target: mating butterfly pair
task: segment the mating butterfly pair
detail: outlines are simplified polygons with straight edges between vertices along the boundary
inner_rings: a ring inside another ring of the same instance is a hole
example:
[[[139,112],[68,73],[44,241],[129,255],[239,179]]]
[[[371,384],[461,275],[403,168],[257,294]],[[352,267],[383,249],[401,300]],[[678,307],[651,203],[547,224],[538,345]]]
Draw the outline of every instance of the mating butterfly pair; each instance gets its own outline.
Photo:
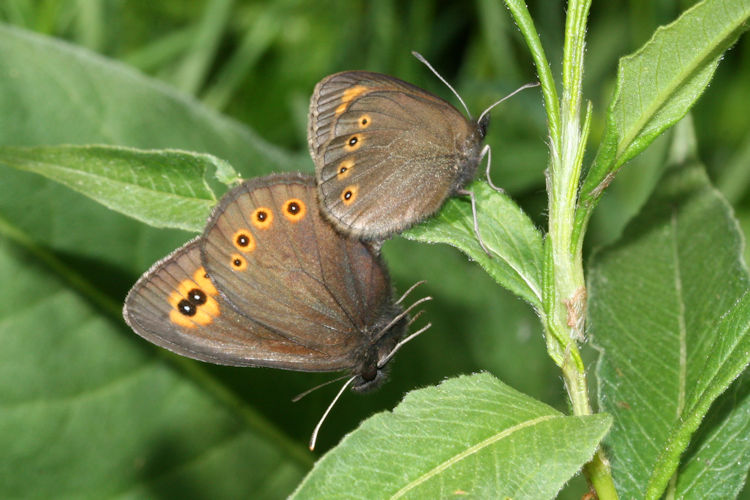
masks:
[[[299,174],[274,175],[247,181],[226,194],[213,212],[203,233],[155,264],[134,285],[125,302],[124,317],[133,330],[151,342],[185,356],[214,363],[241,366],[264,366],[303,371],[347,371],[352,375],[347,384],[360,392],[380,383],[384,368],[403,341],[410,309],[430,298],[421,299],[405,310],[394,297],[386,269],[376,250],[383,239],[436,213],[448,196],[465,193],[462,188],[473,176],[486,149],[481,149],[489,115],[471,122],[447,102],[412,85],[386,75],[356,71],[331,75],[317,85],[311,101],[308,143],[316,168],[316,179]]]

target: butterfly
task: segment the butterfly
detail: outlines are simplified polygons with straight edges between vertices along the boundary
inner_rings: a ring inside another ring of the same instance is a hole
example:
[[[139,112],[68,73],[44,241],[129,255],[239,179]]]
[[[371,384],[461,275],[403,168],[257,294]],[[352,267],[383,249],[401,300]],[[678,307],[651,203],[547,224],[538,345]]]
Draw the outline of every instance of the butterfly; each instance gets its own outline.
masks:
[[[489,124],[488,111],[502,100],[492,105],[475,120],[468,118],[446,101],[420,88],[392,76],[364,71],[347,71],[327,76],[316,85],[310,103],[308,127],[308,146],[315,165],[320,205],[325,216],[342,232],[367,239],[380,240],[409,228],[436,213],[448,197],[467,194],[471,199],[475,233],[482,248],[490,255],[479,233],[474,194],[464,188],[474,177],[479,163],[487,155],[487,180],[494,189],[501,191],[489,179],[490,147],[482,144]],[[415,53],[454,93],[465,107],[464,103],[452,87],[419,55]]]
[[[299,174],[279,174],[246,181],[226,194],[212,212],[204,232],[152,266],[135,284],[126,297],[123,314],[128,325],[146,340],[184,356],[213,363],[237,366],[261,366],[310,372],[345,371],[351,375],[346,385],[360,392],[377,387],[383,380],[385,366],[400,346],[409,323],[408,311],[429,297],[424,297],[405,310],[394,298],[386,266],[370,245],[357,239],[339,234],[318,212],[314,178]]]

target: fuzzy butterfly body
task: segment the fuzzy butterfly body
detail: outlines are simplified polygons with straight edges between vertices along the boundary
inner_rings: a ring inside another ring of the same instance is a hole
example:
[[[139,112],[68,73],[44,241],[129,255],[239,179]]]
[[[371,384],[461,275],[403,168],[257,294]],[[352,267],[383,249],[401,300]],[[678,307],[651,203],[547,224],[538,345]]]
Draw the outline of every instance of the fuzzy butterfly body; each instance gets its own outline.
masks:
[[[311,100],[308,133],[308,145],[315,164],[320,205],[323,213],[341,232],[376,241],[408,228],[437,212],[447,198],[460,193],[465,185],[473,178],[484,151],[482,145],[489,119],[487,114],[477,122],[468,119],[448,102],[402,80],[386,75],[362,71],[351,71],[331,75],[317,84]]]
[[[123,315],[134,331],[151,342],[185,356],[214,363],[241,366],[264,366],[303,371],[347,371],[356,376],[352,386],[353,390],[364,390],[380,382],[383,366],[406,329],[407,318],[400,306],[394,303],[388,274],[380,259],[366,243],[337,233],[320,215],[317,205],[314,179],[300,174],[283,174],[247,181],[227,193],[213,212],[203,233],[157,263],[137,281],[126,299]]]

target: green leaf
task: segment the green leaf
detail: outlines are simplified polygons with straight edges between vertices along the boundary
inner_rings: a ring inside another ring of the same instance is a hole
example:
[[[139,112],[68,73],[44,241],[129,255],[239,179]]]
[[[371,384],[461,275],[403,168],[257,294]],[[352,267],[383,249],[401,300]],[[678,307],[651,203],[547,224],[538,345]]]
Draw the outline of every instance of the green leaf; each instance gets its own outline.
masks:
[[[0,165],[0,269],[13,286],[3,287],[0,309],[0,439],[6,458],[0,466],[0,497],[153,497],[198,495],[214,498],[236,498],[252,491],[259,497],[276,498],[290,492],[313,462],[301,438],[293,443],[263,420],[264,402],[270,400],[260,371],[254,370],[249,384],[246,370],[229,371],[257,392],[252,403],[245,403],[202,371],[207,369],[189,360],[166,355],[133,334],[122,322],[120,309],[126,290],[150,264],[185,240],[184,233],[154,229],[127,218],[43,177]],[[0,26],[0,140],[1,144],[112,143],[142,147],[179,148],[209,152],[241,166],[245,174],[266,172],[273,166],[293,167],[292,157],[275,150],[239,124],[211,112],[185,96],[126,67],[64,43]],[[293,395],[310,383],[302,379],[293,387],[281,380],[273,391]],[[314,422],[320,411],[317,405],[299,417],[306,422]],[[234,175],[219,161],[216,172],[226,181]],[[191,225],[206,215],[196,213],[185,218]],[[138,179],[148,185],[148,174],[139,171]],[[133,172],[110,172],[113,179]],[[169,181],[185,173],[171,172]],[[191,180],[203,182],[199,171]],[[85,169],[65,175],[83,175]]]
[[[61,446],[86,453],[63,456],[63,449],[49,443],[58,436],[40,433],[43,424],[60,422],[41,413],[42,424],[25,427],[18,421],[0,427],[5,453],[2,484],[20,488],[23,480],[28,488],[17,494],[0,487],[0,497],[48,496],[54,481],[77,488],[67,496],[114,497],[99,487],[105,481],[91,450],[102,450],[101,467],[117,479],[119,495],[138,497],[204,496],[236,498],[252,490],[254,496],[279,498],[289,493],[312,461],[304,446],[313,426],[332,396],[323,390],[294,405],[288,401],[294,394],[329,379],[331,375],[209,366],[165,354],[128,330],[119,316],[119,305],[138,275],[186,239],[182,231],[158,230],[121,215],[45,177],[0,165],[0,218],[11,221],[26,242],[33,242],[66,266],[53,266],[24,245],[10,244],[10,256],[25,265],[8,278],[20,282],[27,273],[65,282],[58,293],[92,308],[91,314],[73,319],[74,327],[48,319],[67,313],[64,306],[22,324],[6,322],[6,316],[35,303],[48,281],[7,291],[13,300],[0,314],[1,352],[6,338],[25,347],[24,370],[39,370],[30,388],[15,373],[3,372],[7,384],[19,392],[60,383],[58,377],[82,379],[99,377],[103,366],[136,355],[145,357],[154,367],[137,390],[119,392],[104,403],[72,410],[64,424],[77,432],[66,436]],[[145,148],[177,148],[205,151],[230,161],[247,176],[295,166],[262,158],[240,125],[212,113],[160,83],[145,78],[132,70],[56,41],[0,28],[0,38],[11,32],[15,48],[27,58],[16,60],[14,51],[0,51],[0,111],[13,119],[0,120],[3,144],[115,143]],[[437,383],[447,376],[489,366],[528,389],[543,393],[546,400],[559,402],[561,393],[544,380],[554,374],[554,366],[547,362],[538,323],[530,309],[499,287],[480,269],[448,246],[426,246],[400,239],[386,243],[396,249],[389,263],[400,292],[448,262],[439,280],[431,280],[425,293],[435,297],[426,314],[435,325],[429,336],[409,344],[393,361],[390,380],[376,393],[337,405],[320,437],[319,449],[324,451],[369,414],[393,406],[410,387]],[[224,429],[223,418],[235,420],[238,439],[247,434],[260,442],[256,455],[236,452],[231,438],[209,432],[206,438],[218,437],[213,445],[194,446],[204,429]],[[248,411],[262,415],[283,431],[287,445],[273,433],[242,424]],[[37,491],[37,472],[48,465],[45,447],[56,460],[49,479]],[[67,349],[50,350],[71,337],[78,327],[87,338]],[[149,416],[162,410],[174,419],[151,427]],[[220,404],[222,389],[241,402],[235,407]],[[215,388],[193,373],[201,368],[216,378]],[[129,449],[127,439],[143,415],[143,436],[136,431]],[[500,338],[493,330],[500,320],[510,335]],[[162,376],[175,381],[174,392],[163,389]],[[440,364],[427,361],[447,352],[453,355]],[[198,397],[183,398],[179,388],[193,389]],[[454,334],[459,329],[476,333],[468,340]],[[7,228],[0,227],[0,244],[10,237]],[[124,463],[121,480],[112,462]],[[20,475],[14,464],[21,463],[30,474]],[[119,343],[113,346],[100,340],[114,336]],[[470,294],[461,288],[468,280],[472,283]],[[129,473],[141,463],[141,476]],[[7,69],[19,80],[5,80]],[[288,88],[279,86],[279,96],[287,96]],[[91,433],[77,431],[90,423]],[[79,92],[78,83],[93,91]],[[70,92],[56,90],[55,81]],[[36,451],[29,455],[22,443]],[[14,472],[13,482],[3,480]]]
[[[295,453],[265,432],[239,417],[236,410],[218,402],[209,391],[185,377],[154,350],[145,348],[123,324],[101,314],[103,309],[119,314],[119,304],[93,303],[69,286],[67,280],[47,266],[39,266],[39,259],[56,260],[40,249],[34,249],[37,258],[30,259],[5,239],[0,239],[0,273],[11,286],[0,287],[0,443],[4,458],[0,464],[0,489],[4,498],[103,498],[112,496],[238,498],[252,491],[254,498],[278,498],[280,492],[291,491],[309,465],[301,445]],[[1,223],[2,234],[9,235],[7,224]]]
[[[101,203],[109,208],[156,227],[167,227],[197,232],[202,231],[205,221],[216,201],[216,197],[206,182],[206,174],[209,169],[220,171],[223,179],[237,175],[228,164],[210,155],[176,151],[145,151],[119,147],[95,146],[20,147],[0,146],[0,162],[18,169],[37,173],[54,180]]]
[[[546,354],[543,332],[538,317],[529,305],[498,285],[482,268],[468,261],[464,255],[448,245],[425,245],[399,237],[384,243],[383,255],[399,291],[405,290],[417,281],[427,279],[426,283],[415,290],[414,298],[428,295],[435,299],[425,304],[425,317],[433,324],[430,330],[400,351],[393,364],[386,389],[395,383],[408,379],[408,383],[402,384],[404,389],[436,384],[448,377],[482,369],[488,371],[521,392],[533,395],[556,407],[564,407],[565,400],[561,390],[549,381],[558,377],[559,373]],[[393,406],[404,395],[402,391],[389,407]]]
[[[613,474],[622,498],[656,498],[661,496],[693,434],[713,402],[743,370],[750,360],[750,279],[741,257],[742,239],[728,205],[710,185],[700,164],[687,163],[667,170],[652,198],[637,217],[628,225],[620,241],[596,256],[589,272],[590,308],[590,333],[602,352],[598,367],[600,409],[614,415],[615,423],[606,443],[611,451]],[[705,468],[706,481],[726,481],[725,472]],[[747,449],[750,442],[734,443]]]
[[[723,196],[731,203],[736,203],[740,201],[747,192],[750,185],[750,169],[747,167],[750,162],[750,134],[746,134],[741,144],[732,151],[732,155],[717,174],[716,187],[721,191]]]
[[[508,387],[487,373],[447,380],[438,386],[410,392],[393,411],[378,414],[366,421],[319,461],[291,498],[446,498],[464,495],[473,498],[552,498],[592,455],[610,425],[611,419],[605,415],[578,417],[565,416],[553,409]]]
[[[588,217],[616,171],[627,161],[645,149],[658,135],[681,119],[694,104],[708,85],[724,51],[734,43],[741,32],[748,28],[747,22],[750,17],[750,0],[704,0],[689,9],[674,22],[658,29],[650,40],[634,54],[621,59],[618,70],[617,86],[607,112],[606,127],[599,150],[582,186],[576,223],[580,226]]]
[[[477,215],[480,233],[485,244],[493,255],[491,259],[479,245],[474,229],[471,205],[468,199],[457,197],[448,200],[438,215],[402,234],[405,238],[428,243],[446,243],[459,249],[476,261],[500,284],[524,299],[540,311],[541,304],[542,239],[541,234],[521,208],[506,195],[497,193],[485,182],[477,181],[467,188],[475,193],[477,208]]]
[[[736,498],[745,482],[750,462],[750,448],[745,441],[750,434],[750,373],[746,372],[722,395],[712,407],[709,414],[701,425],[705,435],[696,435],[697,446],[687,454],[688,459],[680,468],[676,489],[676,498]]]
[[[61,41],[0,25],[0,117],[0,145],[109,144],[150,149],[179,149],[213,154],[235,165],[246,177],[272,169],[289,170],[307,168],[312,164],[306,156],[292,156],[266,142],[251,130],[202,106],[191,98],[161,83],[145,77],[131,68]]]

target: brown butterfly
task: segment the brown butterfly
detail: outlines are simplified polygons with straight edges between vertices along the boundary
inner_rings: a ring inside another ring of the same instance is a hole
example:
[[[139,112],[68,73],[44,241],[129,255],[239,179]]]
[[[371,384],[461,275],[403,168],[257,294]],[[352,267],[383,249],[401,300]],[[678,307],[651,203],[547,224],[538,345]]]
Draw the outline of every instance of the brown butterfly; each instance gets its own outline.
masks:
[[[139,279],[127,296],[123,312],[124,318],[134,331],[151,342],[185,356],[214,363],[238,366],[263,366],[302,371],[347,371],[351,376],[347,383],[356,391],[366,391],[382,382],[384,368],[398,348],[409,323],[408,312],[427,297],[416,302],[405,311],[394,298],[387,271],[383,263],[368,244],[336,232],[320,215],[317,207],[314,178],[298,174],[281,174],[247,181],[227,193],[214,210],[202,235],[190,241],[157,263]]]
[[[321,211],[341,232],[372,240],[380,240],[409,228],[436,213],[448,197],[464,194],[471,197],[475,232],[482,247],[489,254],[479,233],[474,195],[464,187],[475,175],[479,162],[487,155],[487,181],[498,191],[489,178],[490,148],[482,145],[489,122],[488,111],[502,100],[485,110],[476,121],[468,118],[446,101],[409,83],[388,75],[363,71],[348,71],[328,76],[316,85],[310,104],[308,131],[308,146],[315,165]],[[455,94],[465,107],[464,103],[452,87],[419,55],[415,53]]]

